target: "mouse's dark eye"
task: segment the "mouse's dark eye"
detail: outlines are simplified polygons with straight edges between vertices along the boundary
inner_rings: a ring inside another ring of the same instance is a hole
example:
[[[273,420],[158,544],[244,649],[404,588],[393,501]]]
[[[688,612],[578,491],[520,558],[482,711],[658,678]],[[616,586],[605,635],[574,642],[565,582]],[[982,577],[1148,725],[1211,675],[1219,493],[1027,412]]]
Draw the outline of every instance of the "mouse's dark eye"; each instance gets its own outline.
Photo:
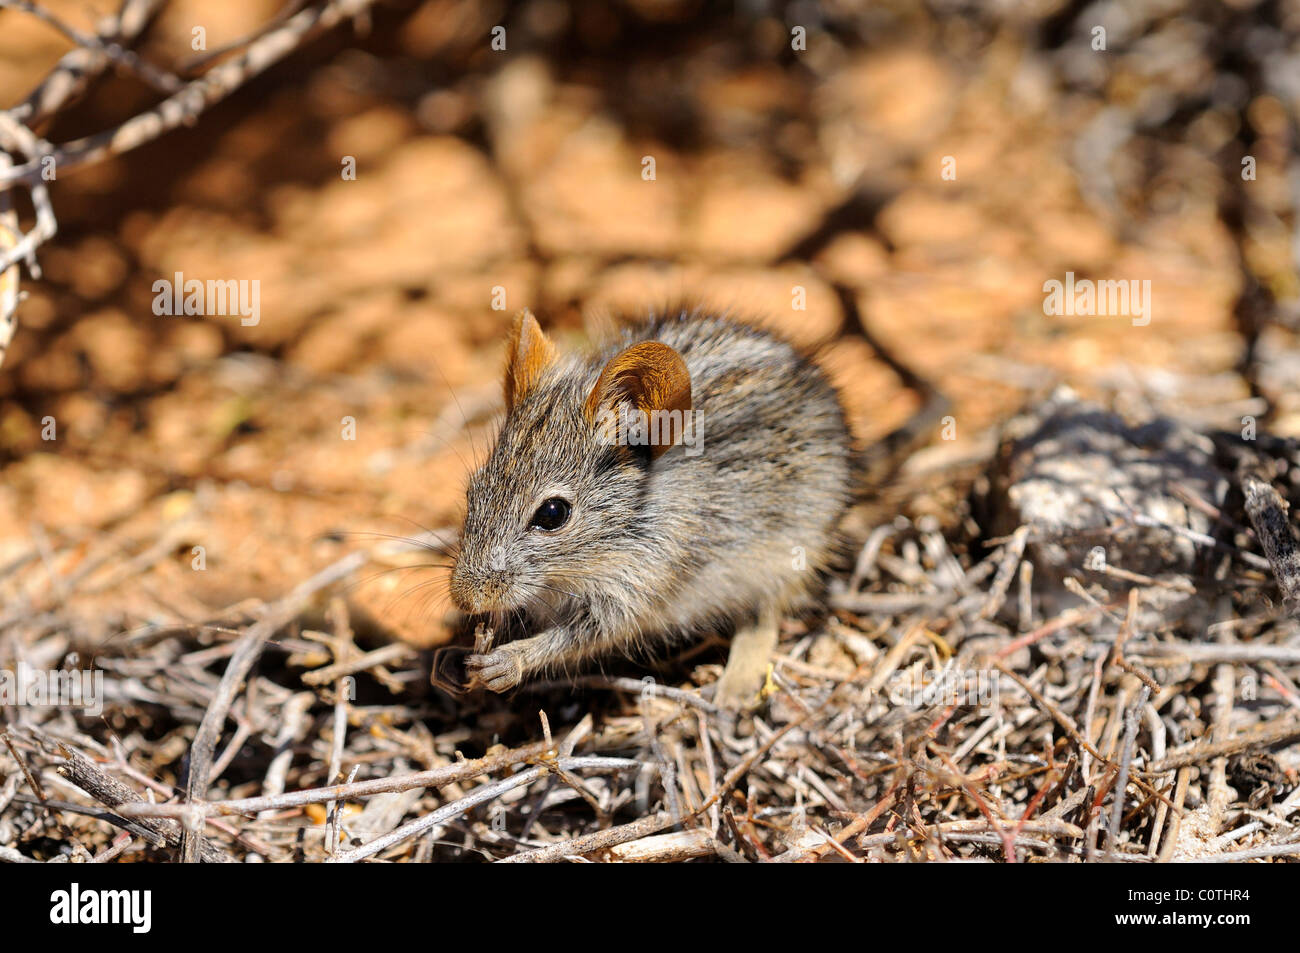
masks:
[[[558,529],[566,523],[570,515],[571,507],[567,500],[556,497],[545,500],[534,514],[529,525],[548,531]]]

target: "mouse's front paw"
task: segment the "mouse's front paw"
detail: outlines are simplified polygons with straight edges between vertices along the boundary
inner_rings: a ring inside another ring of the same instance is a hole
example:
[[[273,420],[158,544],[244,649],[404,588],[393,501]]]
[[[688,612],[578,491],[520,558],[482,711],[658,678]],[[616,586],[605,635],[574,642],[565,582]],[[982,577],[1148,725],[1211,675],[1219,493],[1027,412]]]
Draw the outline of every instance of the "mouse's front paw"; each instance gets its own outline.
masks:
[[[517,686],[522,680],[522,665],[515,653],[503,649],[487,654],[471,654],[465,660],[465,667],[471,681],[471,686],[481,685],[491,691],[498,693],[504,692]]]

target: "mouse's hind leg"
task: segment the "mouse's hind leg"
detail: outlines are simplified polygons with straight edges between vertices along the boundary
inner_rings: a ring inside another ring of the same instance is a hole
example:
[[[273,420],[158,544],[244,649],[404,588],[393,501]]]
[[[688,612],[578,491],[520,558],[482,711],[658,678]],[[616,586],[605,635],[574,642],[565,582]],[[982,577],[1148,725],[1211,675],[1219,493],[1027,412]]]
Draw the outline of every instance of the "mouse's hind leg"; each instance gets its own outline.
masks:
[[[778,641],[780,614],[772,608],[763,610],[753,624],[738,629],[732,640],[728,660],[717,685],[714,701],[722,708],[737,712],[754,710],[761,702],[761,691],[765,683],[769,664]]]

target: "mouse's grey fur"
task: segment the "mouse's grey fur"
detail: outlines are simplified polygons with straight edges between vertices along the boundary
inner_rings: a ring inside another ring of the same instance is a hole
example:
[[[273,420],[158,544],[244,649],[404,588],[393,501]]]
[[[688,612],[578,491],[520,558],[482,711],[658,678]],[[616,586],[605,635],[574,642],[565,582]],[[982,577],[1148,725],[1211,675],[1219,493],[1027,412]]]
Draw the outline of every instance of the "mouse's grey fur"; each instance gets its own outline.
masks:
[[[494,615],[499,628],[512,617],[524,621],[530,636],[468,659],[467,670],[489,688],[501,692],[540,672],[567,669],[582,660],[731,629],[761,615],[796,608],[807,596],[834,552],[837,527],[852,495],[851,441],[839,400],[823,371],[795,347],[771,333],[717,315],[680,311],[642,321],[597,354],[559,356],[534,323],[532,342],[516,321],[515,347],[532,347],[533,377],[513,403],[487,462],[470,477],[466,518],[451,584],[451,596],[465,612]],[[659,341],[681,355],[689,374],[699,453],[678,443],[658,456],[606,444],[584,409],[602,370],[619,352],[641,341]],[[539,505],[552,496],[569,500],[573,509],[566,525],[550,532],[528,525]]]

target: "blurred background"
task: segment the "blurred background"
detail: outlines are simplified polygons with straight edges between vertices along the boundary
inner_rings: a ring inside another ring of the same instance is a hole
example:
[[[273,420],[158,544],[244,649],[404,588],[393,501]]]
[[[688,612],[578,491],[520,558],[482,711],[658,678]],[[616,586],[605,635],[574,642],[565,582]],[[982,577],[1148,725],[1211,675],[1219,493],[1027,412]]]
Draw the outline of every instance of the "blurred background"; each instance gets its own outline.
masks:
[[[527,306],[570,347],[609,316],[686,299],[760,318],[821,353],[842,388],[863,444],[901,424],[920,402],[876,356],[841,297],[850,293],[873,337],[953,398],[953,454],[987,458],[996,423],[1061,380],[1136,415],[1157,412],[1235,429],[1245,415],[1279,435],[1300,435],[1295,133],[1300,100],[1300,2],[1237,0],[706,3],[683,0],[375,3],[358,21],[324,32],[187,126],[123,155],[62,173],[49,185],[60,232],[43,246],[0,377],[0,591],[9,605],[58,606],[88,640],[147,623],[208,618],[247,598],[271,599],[358,544],[456,526],[467,466],[487,449],[498,400],[504,333],[514,312]],[[201,74],[207,54],[246,40],[286,14],[277,0],[164,2],[134,48],[149,62],[187,78]],[[423,646],[442,640],[440,589],[418,568],[360,582],[351,595],[375,623]],[[18,104],[73,44],[57,28],[23,10],[0,9],[0,105]],[[55,144],[114,127],[162,98],[128,71],[112,68],[87,96],[34,130]],[[260,323],[244,327],[237,316],[155,316],[153,282],[179,272],[187,278],[260,281]],[[1045,314],[1044,282],[1077,278],[1151,281],[1151,320]],[[113,0],[48,0],[41,8],[87,32]],[[960,484],[917,502],[950,517]],[[44,417],[57,421],[57,440],[41,439]],[[191,49],[201,25],[208,53]]]

